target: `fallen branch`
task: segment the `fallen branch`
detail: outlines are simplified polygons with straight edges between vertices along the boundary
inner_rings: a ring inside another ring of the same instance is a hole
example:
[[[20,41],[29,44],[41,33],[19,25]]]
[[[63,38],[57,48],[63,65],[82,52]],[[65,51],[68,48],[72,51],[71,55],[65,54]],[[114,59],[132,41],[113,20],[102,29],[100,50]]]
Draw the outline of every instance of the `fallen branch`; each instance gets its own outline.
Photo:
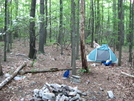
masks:
[[[38,73],[51,72],[55,72],[65,70],[72,70],[72,68],[59,68],[61,69],[55,68],[52,68],[48,69],[40,70],[36,70],[24,71],[23,70],[18,72],[22,75],[28,73]]]
[[[22,68],[26,66],[26,65],[25,61],[23,64],[16,69],[12,75],[8,77],[3,81],[0,83],[0,89],[2,89],[2,87],[3,87],[11,80],[15,77]]]
[[[131,75],[124,72],[122,72],[120,73],[130,77],[134,78],[134,75]]]

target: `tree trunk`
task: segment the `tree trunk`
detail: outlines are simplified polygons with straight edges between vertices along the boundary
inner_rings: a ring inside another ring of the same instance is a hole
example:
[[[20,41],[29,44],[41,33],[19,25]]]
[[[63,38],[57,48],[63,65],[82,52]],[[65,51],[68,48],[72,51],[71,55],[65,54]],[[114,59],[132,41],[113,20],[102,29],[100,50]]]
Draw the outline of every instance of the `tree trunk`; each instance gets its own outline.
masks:
[[[45,23],[45,38],[44,42],[46,45],[47,39],[47,29],[48,17],[48,15],[47,4],[47,0],[45,0],[45,15],[46,13],[45,20],[46,20]]]
[[[76,57],[76,52],[75,54],[76,50],[75,48],[76,48],[75,34],[75,24],[76,26],[75,21],[75,4],[74,0],[71,0],[71,29],[72,33],[71,31],[72,35],[72,42],[71,40],[72,44],[72,50],[71,61],[72,71],[72,75],[76,75],[76,59],[75,61]]]
[[[52,40],[51,39],[52,33],[51,26],[52,28],[51,24],[52,26],[51,19],[51,0],[49,0],[49,14],[50,18],[49,16],[50,28],[49,37],[50,43]]]
[[[0,51],[0,76],[4,75],[3,74],[3,72],[1,62],[1,57],[2,59],[1,54],[1,49]]]
[[[91,25],[90,23],[91,29],[91,46],[93,49],[93,45],[94,35],[94,5],[93,0],[91,0]]]
[[[130,27],[129,32],[129,41],[128,39],[129,43],[129,62],[132,62],[132,56],[133,58],[132,50],[133,48],[132,49],[133,45],[133,34],[134,32],[133,30],[134,26],[133,28],[134,22],[134,17],[133,16],[134,12],[133,8],[134,10],[134,2],[133,4],[132,0],[130,0],[130,8],[129,21],[129,29]]]
[[[80,16],[81,14],[80,21],[80,38],[81,52],[82,66],[82,68],[86,70],[85,72],[88,72],[88,67],[86,58],[85,49],[85,42],[84,29],[84,24],[85,20],[84,22],[85,17],[83,16],[85,16],[84,11],[84,4],[85,0],[79,0],[81,1],[80,4]]]
[[[59,21],[60,19],[59,30],[59,35],[58,40],[59,42],[58,43],[60,44],[61,48],[61,56],[63,53],[63,38],[64,40],[63,35],[63,2],[64,1],[60,0],[60,17]]]
[[[44,32],[45,34],[44,21],[44,0],[40,0],[40,21],[41,19],[40,26],[40,30],[39,34],[40,32],[39,41],[39,50],[38,51],[42,53],[44,53],[44,43],[45,37]]]
[[[99,36],[100,32],[99,34],[100,30],[99,32],[100,24],[100,11],[99,7],[100,9],[99,4],[99,0],[97,0],[97,5],[96,14],[96,18],[95,23],[96,21],[95,26],[95,35],[96,33],[95,41],[98,42]]]
[[[124,17],[123,12],[123,1],[122,0],[118,0],[118,20],[119,18],[118,27],[118,33],[119,37],[118,35],[119,39],[119,45],[118,43],[119,47],[118,45],[119,49],[119,60],[118,65],[121,66],[121,63],[122,51],[123,37],[124,32],[123,29],[124,31],[123,27],[124,29],[123,25],[124,27],[123,22],[123,17],[124,19],[123,15]]]
[[[18,19],[17,20],[18,13],[18,4],[19,6],[18,0],[15,0],[15,4],[16,10],[15,14],[16,18],[16,22]],[[18,32],[18,28],[16,26],[15,31],[13,37],[14,38],[18,38],[19,37]]]
[[[30,35],[30,45],[29,58],[34,59],[36,58],[36,54],[35,43],[36,38],[35,35],[35,21],[31,21],[33,22],[30,22],[30,33],[29,31]],[[37,0],[32,0],[31,5],[30,17],[33,17],[34,19],[35,15],[36,1]]]
[[[113,36],[116,36],[117,34],[117,13],[116,0],[113,0],[113,19],[116,19],[114,20],[113,21]],[[116,43],[117,37],[114,37],[113,40],[113,47],[114,45],[113,49],[114,47],[113,51],[115,52],[116,47]]]
[[[79,13],[80,15],[79,10],[79,0],[78,0],[77,4],[76,8],[77,6],[76,11],[76,16],[75,14],[76,18],[76,23],[77,21],[76,28],[76,34],[77,32],[76,41],[76,59],[80,58],[79,57],[79,44],[80,40],[79,29]]]
[[[8,9],[7,11],[8,7],[7,9],[8,0],[5,0],[5,20],[4,33],[5,31],[4,40],[4,60],[5,62],[7,58],[6,54],[7,48],[7,33],[8,19]]]

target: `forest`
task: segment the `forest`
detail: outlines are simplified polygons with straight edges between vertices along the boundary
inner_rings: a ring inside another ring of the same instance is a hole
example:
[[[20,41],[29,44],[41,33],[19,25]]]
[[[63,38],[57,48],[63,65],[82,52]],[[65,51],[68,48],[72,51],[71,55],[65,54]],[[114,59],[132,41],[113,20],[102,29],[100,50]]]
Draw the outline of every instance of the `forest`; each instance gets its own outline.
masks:
[[[0,0],[0,101],[133,101],[134,97],[134,54],[133,56],[134,49],[133,45],[134,31],[134,0]],[[105,60],[109,60],[113,62],[111,54],[115,55],[118,61],[117,63],[112,63],[109,65],[104,65],[103,61],[108,55],[104,52],[101,60],[88,61],[88,57],[91,53],[96,52],[95,58],[90,56],[93,59],[97,59],[97,55],[99,58],[99,51],[97,54],[97,50],[104,50],[104,45],[108,48],[103,52],[110,50],[109,54],[110,54],[109,58]],[[99,45],[99,48],[95,47],[95,45]]]

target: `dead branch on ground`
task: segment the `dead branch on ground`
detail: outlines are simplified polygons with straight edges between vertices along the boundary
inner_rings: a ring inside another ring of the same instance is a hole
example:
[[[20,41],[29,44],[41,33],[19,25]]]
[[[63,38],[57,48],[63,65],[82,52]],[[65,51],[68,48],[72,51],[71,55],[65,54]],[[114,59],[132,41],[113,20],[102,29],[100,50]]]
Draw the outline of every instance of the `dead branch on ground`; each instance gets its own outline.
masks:
[[[22,74],[33,73],[41,73],[50,72],[54,72],[66,70],[72,70],[72,68],[59,68],[61,69],[55,68],[51,68],[49,69],[39,70],[35,70],[25,71],[21,70],[23,71],[19,71],[19,74],[24,75]]]
[[[134,75],[131,75],[124,72],[122,72],[120,73],[130,77],[134,78]]]
[[[26,62],[23,63],[23,64],[16,69],[12,75],[8,77],[3,81],[0,83],[0,89],[1,89],[10,81],[15,77],[22,68],[26,66]]]

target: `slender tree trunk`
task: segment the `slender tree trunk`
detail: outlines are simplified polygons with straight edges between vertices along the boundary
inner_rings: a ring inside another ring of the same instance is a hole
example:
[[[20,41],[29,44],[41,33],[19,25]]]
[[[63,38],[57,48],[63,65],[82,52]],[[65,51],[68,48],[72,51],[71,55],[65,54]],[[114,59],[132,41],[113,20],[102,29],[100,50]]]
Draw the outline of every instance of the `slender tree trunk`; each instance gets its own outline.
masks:
[[[7,31],[6,37],[7,43],[7,52],[10,52],[10,47],[9,44],[10,46],[9,42],[10,32]],[[9,9],[9,5],[10,7],[9,2],[8,0],[7,5],[8,3],[7,10],[7,17],[8,15],[7,19],[8,17],[7,21],[7,25],[10,25],[10,16],[9,11],[10,13]]]
[[[85,0],[79,0],[81,1],[80,4],[80,16],[81,14],[80,21],[80,38],[81,52],[82,66],[82,68],[86,70],[85,72],[88,72],[88,67],[86,58],[85,49],[85,42],[84,29],[84,24],[85,20],[84,22],[85,17],[84,10],[84,4]]]
[[[123,29],[124,31],[123,27],[124,29],[123,25],[124,27],[123,22],[123,17],[124,19],[123,14],[123,1],[122,0],[118,0],[118,17],[119,21],[118,24],[118,28],[119,42],[119,47],[118,45],[119,49],[119,60],[118,65],[121,66],[121,62],[122,52],[123,38],[123,33],[124,33]]]
[[[7,45],[7,33],[8,19],[8,10],[7,12],[8,7],[7,9],[8,0],[5,0],[5,20],[4,33],[5,31],[4,40],[4,61],[6,61],[7,57],[6,58]]]
[[[71,20],[72,24],[71,22],[72,33],[71,31],[72,35],[72,42],[71,40],[72,44],[72,55],[71,59],[72,73],[74,75],[76,75],[76,59],[75,61],[76,57],[76,52],[75,54],[76,50],[75,48],[76,48],[75,34],[75,24],[76,26],[75,21],[75,4],[74,0],[71,0]]]
[[[3,74],[3,72],[1,62],[1,57],[2,59],[1,54],[1,49],[0,51],[0,76],[4,75]]]
[[[63,2],[64,1],[60,0],[60,17],[59,21],[60,19],[59,30],[59,40],[58,38],[59,42],[59,43],[61,47],[61,56],[63,53],[63,38],[64,40],[63,35]]]
[[[79,0],[78,0],[77,4],[76,8],[77,6],[76,13],[76,23],[77,21],[76,28],[77,37],[76,40],[76,59],[80,58],[79,57],[79,44],[80,40],[79,29],[79,14],[80,16],[79,11]]]
[[[19,6],[18,0],[15,0],[15,1],[16,13],[15,11],[16,20],[19,20],[17,19],[18,13],[18,4]],[[19,34],[18,36],[18,28],[16,26],[15,31],[13,38],[14,36],[14,38],[18,38]]]
[[[117,24],[117,19],[116,21],[117,17],[117,11],[116,7],[117,9],[116,4],[116,0],[113,0],[113,19],[115,19],[113,22],[113,36],[116,36],[117,35],[116,31],[117,33],[117,27],[118,29]],[[115,53],[116,46],[116,42],[117,38],[115,37],[113,39],[113,43],[114,49],[113,49]]]
[[[47,2],[49,0],[45,0],[45,13],[46,15],[45,19],[46,17],[45,26],[45,38],[44,42],[46,45],[47,39],[47,27],[48,19],[48,15]]]
[[[50,26],[50,30],[49,35],[50,43],[52,41],[51,38],[52,34],[51,25],[52,27],[51,18],[51,0],[49,0],[49,14],[50,18],[49,16]]]
[[[29,31],[30,35],[30,47],[29,54],[29,58],[34,59],[36,58],[36,54],[35,43],[36,38],[35,37],[35,21],[31,21],[33,22],[30,22],[30,33]],[[36,18],[35,17],[35,12],[36,4],[36,0],[31,0],[32,2],[31,1],[31,6],[30,17]]]
[[[104,23],[104,10],[103,1],[104,1],[106,0],[102,0],[102,11],[101,15],[102,13],[101,20],[101,27],[102,31],[101,29],[101,35],[103,35]],[[102,43],[102,38],[101,41]]]
[[[63,34],[62,30],[62,26],[63,14],[63,4],[62,0],[60,0],[60,17],[59,21],[60,21],[59,27],[59,31],[58,42],[61,46],[62,42],[62,37],[63,39],[62,34]]]
[[[39,50],[38,51],[42,53],[44,53],[44,43],[45,37],[44,32],[45,34],[44,21],[44,0],[40,0],[40,21],[41,19],[40,26],[40,30],[39,34],[40,32],[39,41]]]
[[[91,0],[91,25],[90,23],[91,29],[91,46],[93,49],[93,45],[94,35],[94,5],[93,0]]]
[[[134,14],[133,16],[134,12],[134,1],[132,0],[130,0],[130,8],[129,21],[129,29],[130,27],[129,32],[129,41],[128,39],[129,43],[129,62],[132,62],[133,54],[132,55],[133,44],[133,40],[134,26],[133,28],[134,24]]]
[[[99,0],[97,0],[97,6],[96,17],[95,30],[96,38],[96,42],[97,42],[99,38],[96,36],[99,36],[100,32],[99,34],[100,30],[99,32],[100,24],[100,13]]]

